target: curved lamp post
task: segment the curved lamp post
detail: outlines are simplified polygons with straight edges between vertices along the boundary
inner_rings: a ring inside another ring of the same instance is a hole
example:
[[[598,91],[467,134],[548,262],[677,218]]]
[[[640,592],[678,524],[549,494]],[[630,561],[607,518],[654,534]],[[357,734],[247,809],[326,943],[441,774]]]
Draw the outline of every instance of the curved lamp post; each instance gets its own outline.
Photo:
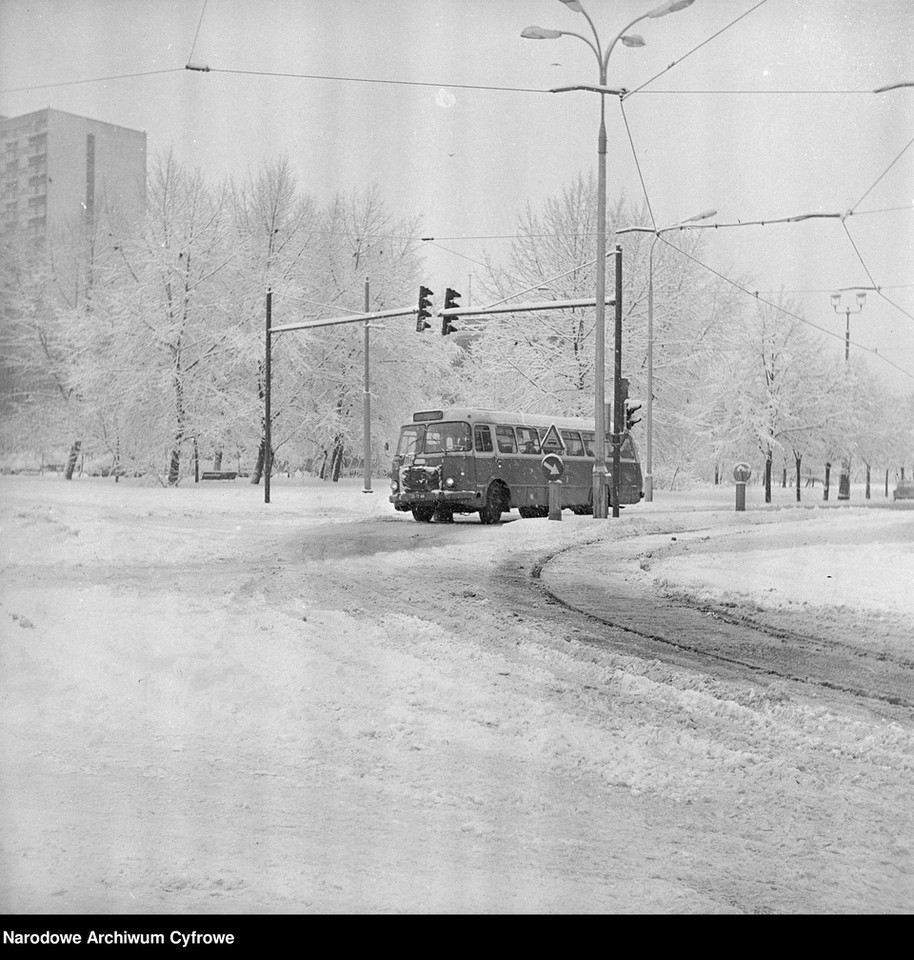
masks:
[[[649,233],[654,234],[649,250],[648,314],[647,335],[648,346],[647,357],[647,376],[645,416],[646,420],[646,455],[645,500],[650,503],[653,499],[653,476],[652,469],[653,447],[653,417],[652,413],[653,393],[653,255],[656,242],[661,234],[678,230],[689,229],[689,224],[715,216],[718,212],[714,209],[705,211],[671,226],[657,229],[644,226],[634,226],[617,230],[616,235],[631,233]]]
[[[600,122],[598,138],[598,172],[595,321],[595,429],[593,483],[593,516],[599,519],[607,519],[605,417],[605,299],[606,245],[606,160],[607,142],[605,122],[605,94],[622,95],[622,90],[610,90],[606,85],[609,58],[618,41],[629,47],[645,46],[642,36],[628,34],[628,30],[641,20],[661,17],[688,7],[694,0],[670,0],[633,20],[620,31],[604,51],[595,24],[580,0],[559,0],[568,8],[583,15],[588,22],[593,39],[576,32],[532,26],[525,28],[520,35],[524,38],[542,40],[571,36],[583,41],[592,50],[598,63],[599,83],[597,87],[585,86],[558,88],[555,92],[577,89],[587,89],[600,94]],[[619,405],[614,404],[614,416],[616,432],[621,428]]]

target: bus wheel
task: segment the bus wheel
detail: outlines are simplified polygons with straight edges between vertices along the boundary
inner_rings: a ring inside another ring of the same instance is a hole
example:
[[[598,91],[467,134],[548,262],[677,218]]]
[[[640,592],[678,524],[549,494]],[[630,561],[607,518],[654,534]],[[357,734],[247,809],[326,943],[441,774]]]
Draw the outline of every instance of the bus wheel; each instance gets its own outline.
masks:
[[[412,513],[415,521],[426,523],[431,522],[434,512],[434,507],[429,505],[420,505],[412,508]]]
[[[479,514],[481,523],[486,524],[495,524],[500,520],[503,510],[503,497],[500,489],[494,483],[488,489],[484,506],[480,510]]]

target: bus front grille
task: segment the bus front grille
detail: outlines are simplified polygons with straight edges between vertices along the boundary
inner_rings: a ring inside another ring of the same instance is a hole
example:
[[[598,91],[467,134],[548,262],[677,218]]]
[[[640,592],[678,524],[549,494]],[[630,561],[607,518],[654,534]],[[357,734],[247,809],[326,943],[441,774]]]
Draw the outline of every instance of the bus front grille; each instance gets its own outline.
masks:
[[[402,469],[402,490],[407,491],[427,491],[437,489],[439,485],[440,472],[438,468],[428,467],[410,467]]]

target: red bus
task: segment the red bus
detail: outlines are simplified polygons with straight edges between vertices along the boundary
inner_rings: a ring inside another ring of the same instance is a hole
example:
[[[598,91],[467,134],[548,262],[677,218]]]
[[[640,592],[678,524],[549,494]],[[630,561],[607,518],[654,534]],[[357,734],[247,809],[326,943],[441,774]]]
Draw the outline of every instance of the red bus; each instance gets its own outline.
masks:
[[[397,511],[411,511],[416,521],[452,520],[455,513],[478,513],[482,524],[492,524],[516,507],[523,518],[548,516],[548,483],[542,470],[543,442],[553,426],[561,439],[563,469],[560,504],[578,514],[593,514],[594,420],[458,407],[416,412],[411,422],[402,426],[391,472],[391,502]],[[643,496],[643,479],[640,461],[632,437],[626,432],[621,446],[620,505],[638,503]],[[612,450],[607,438],[608,498],[612,497]]]

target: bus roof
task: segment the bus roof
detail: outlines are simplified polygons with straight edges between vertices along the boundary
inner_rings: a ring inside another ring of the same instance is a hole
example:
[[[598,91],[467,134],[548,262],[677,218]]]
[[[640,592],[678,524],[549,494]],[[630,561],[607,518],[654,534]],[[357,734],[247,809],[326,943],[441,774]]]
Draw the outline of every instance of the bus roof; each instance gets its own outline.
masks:
[[[413,422],[462,421],[497,424],[544,427],[555,425],[558,429],[575,430],[595,430],[595,422],[593,418],[557,416],[480,408],[460,407],[449,407],[436,410],[418,411],[413,416]]]

